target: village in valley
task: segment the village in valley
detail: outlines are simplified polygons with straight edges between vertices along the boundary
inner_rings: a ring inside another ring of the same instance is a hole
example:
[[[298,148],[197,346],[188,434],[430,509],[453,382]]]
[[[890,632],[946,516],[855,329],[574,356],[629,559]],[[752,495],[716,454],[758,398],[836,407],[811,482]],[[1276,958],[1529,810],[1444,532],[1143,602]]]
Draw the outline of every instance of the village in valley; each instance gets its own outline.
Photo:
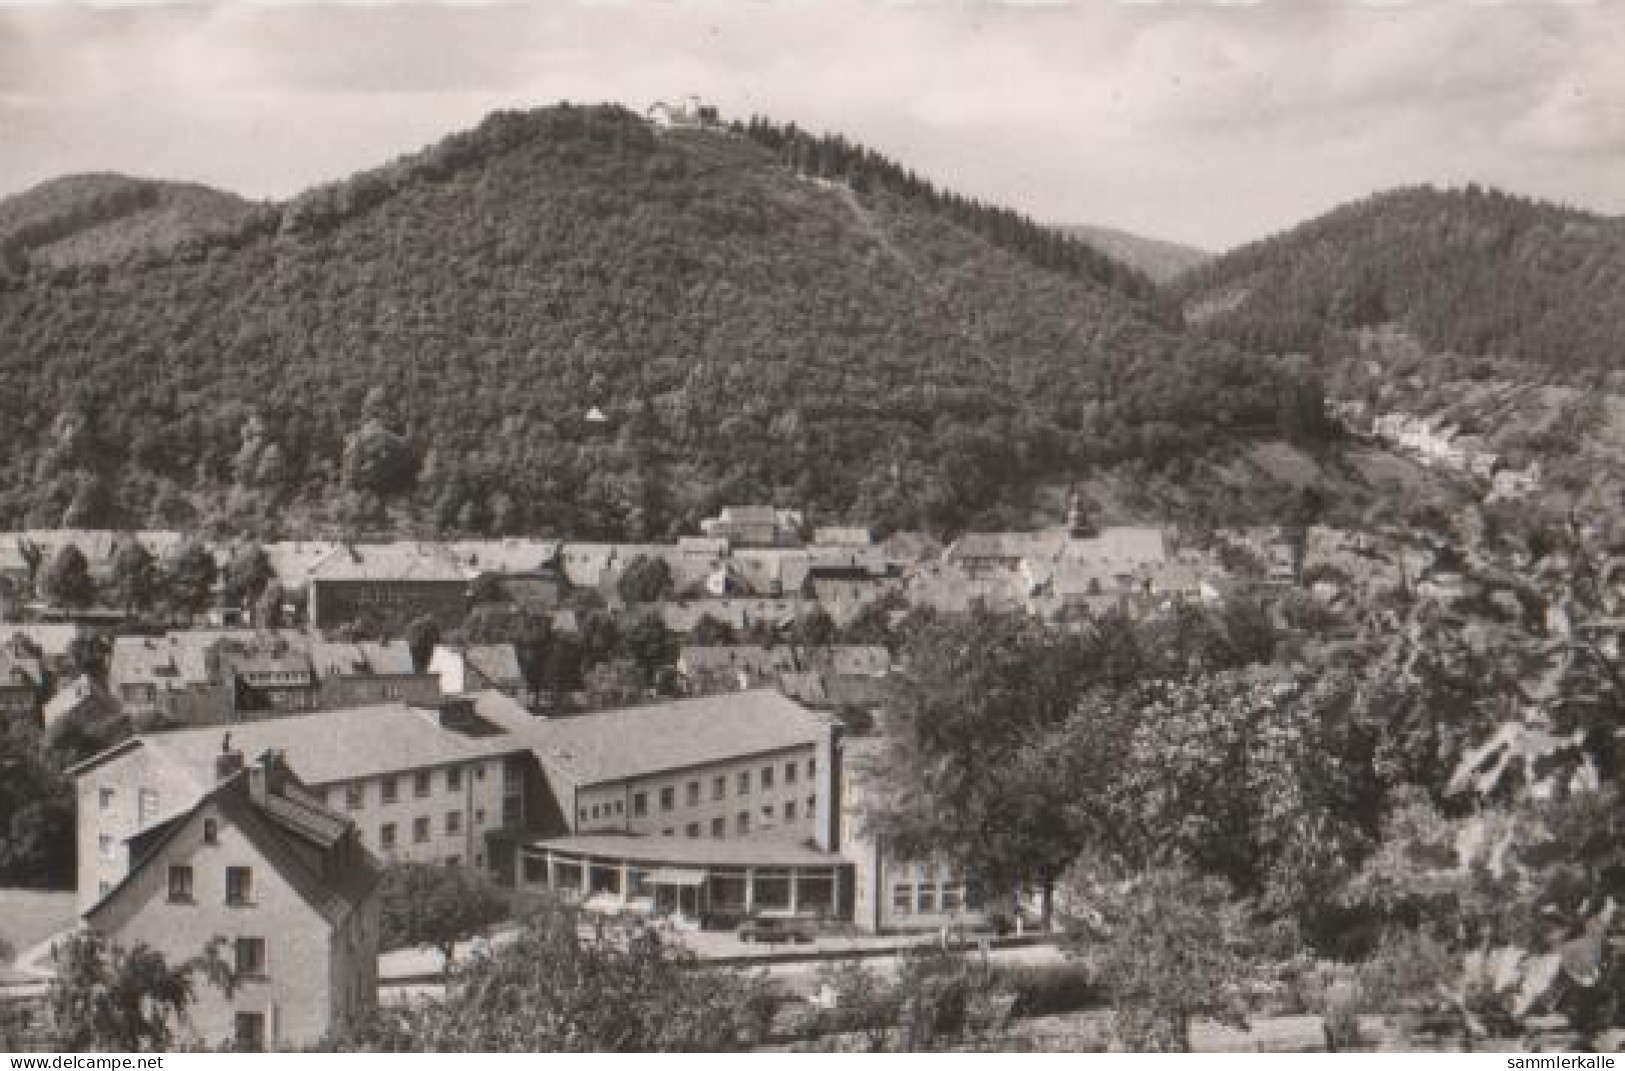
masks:
[[[1321,44],[1186,5],[972,14],[879,6],[850,21],[770,4],[745,16],[870,60],[785,90],[840,132],[733,107],[783,105],[789,52],[690,11],[593,11],[592,49],[526,4],[433,13],[471,33],[477,73],[422,12],[356,11],[354,70],[307,71],[277,51],[330,23],[321,6],[223,11],[206,25],[255,75],[185,53],[163,86],[108,91],[147,140],[103,161],[64,148],[120,141],[24,62],[0,101],[27,165],[0,169],[0,1049],[21,1052],[1621,1052],[1625,1026],[1625,217],[1580,207],[1595,85],[1543,64],[1545,44],[1607,39],[1601,8],[1495,11],[1480,50],[1439,47],[1453,10],[1269,12]],[[1478,51],[1518,69],[1492,103],[1509,140],[1481,159],[1450,140],[1480,127],[1428,101]],[[328,103],[294,145],[264,110],[235,154],[212,155],[187,98]],[[573,103],[570,91],[694,73],[665,54],[679,25],[734,81],[645,105]],[[102,13],[40,13],[17,57],[99,41],[86,80],[125,48]],[[873,43],[940,39],[1027,68],[901,63]],[[1482,169],[1555,199],[1432,182]],[[594,69],[583,81],[528,81],[537,59]],[[1198,237],[1206,249],[1105,225],[1136,219]],[[900,145],[957,189],[853,139]],[[378,102],[405,91],[414,126],[381,122]],[[159,163],[237,185],[144,179]],[[444,136],[380,164],[407,130]],[[1497,168],[1514,141],[1544,173]],[[0,67],[12,59],[12,15],[0,12]],[[1386,18],[1435,42],[1401,48]],[[1296,166],[1254,157],[1277,140]],[[149,133],[154,100],[177,112]]]
[[[706,959],[769,963],[804,940],[834,959],[951,940],[1012,945],[1017,963],[1054,957],[1048,899],[1032,884],[992,894],[951,860],[895,851],[865,820],[876,778],[886,781],[885,713],[910,671],[910,636],[949,623],[1024,619],[1042,632],[1153,644],[1181,670],[1234,668],[1258,702],[1296,693],[1319,667],[1405,663],[1441,628],[1472,648],[1492,634],[1536,651],[1555,627],[1616,649],[1625,570],[1607,562],[1595,615],[1579,620],[1561,566],[1554,575],[1471,524],[1358,533],[1310,524],[1239,530],[1100,525],[1074,488],[1061,525],[1027,532],[967,532],[944,544],[927,533],[811,525],[792,507],[730,506],[673,544],[589,543],[545,539],[213,541],[162,531],[36,530],[0,536],[5,715],[69,747],[76,891],[57,903],[118,945],[141,944],[183,961],[200,932],[233,933],[227,957],[256,982],[249,1002],[206,992],[186,1019],[194,1042],[255,1048],[319,1045],[449,966],[450,940],[437,960],[382,942],[380,868],[418,865],[468,873],[489,890],[560,897],[595,916],[655,922]],[[14,1001],[48,984],[55,932],[46,927],[5,977]],[[1491,467],[1463,464],[1456,475],[1491,502],[1508,491]],[[1409,425],[1385,417],[1375,432],[1428,453]],[[1522,756],[1510,738],[1492,759],[1501,766]],[[1605,533],[1574,533],[1595,551]]]

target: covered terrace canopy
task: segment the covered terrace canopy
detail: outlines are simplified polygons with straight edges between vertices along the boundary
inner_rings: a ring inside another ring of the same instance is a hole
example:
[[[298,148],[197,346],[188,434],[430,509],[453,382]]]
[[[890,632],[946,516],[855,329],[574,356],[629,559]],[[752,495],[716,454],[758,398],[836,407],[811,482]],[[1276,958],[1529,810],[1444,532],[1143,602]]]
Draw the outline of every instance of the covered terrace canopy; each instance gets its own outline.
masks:
[[[799,842],[767,838],[716,839],[640,836],[621,834],[592,834],[539,840],[520,847],[517,884],[521,888],[544,887],[567,894],[606,901],[627,910],[700,918],[708,914],[745,914],[764,913],[838,915],[840,911],[842,880],[851,865],[842,857]]]

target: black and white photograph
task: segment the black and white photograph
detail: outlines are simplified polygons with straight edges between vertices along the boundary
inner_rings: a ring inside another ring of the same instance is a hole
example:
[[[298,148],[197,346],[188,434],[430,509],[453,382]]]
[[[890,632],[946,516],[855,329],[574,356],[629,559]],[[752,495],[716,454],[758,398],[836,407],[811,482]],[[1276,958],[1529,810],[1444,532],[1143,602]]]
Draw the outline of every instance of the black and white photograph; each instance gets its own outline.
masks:
[[[401,1053],[1055,1054],[1173,1054],[1239,1068],[1246,1054],[1484,1054],[1482,1067],[1611,1068],[1625,1045],[1625,2],[1418,0],[625,0],[0,1],[0,1046],[13,1067],[164,1069],[272,1051],[333,1066]]]

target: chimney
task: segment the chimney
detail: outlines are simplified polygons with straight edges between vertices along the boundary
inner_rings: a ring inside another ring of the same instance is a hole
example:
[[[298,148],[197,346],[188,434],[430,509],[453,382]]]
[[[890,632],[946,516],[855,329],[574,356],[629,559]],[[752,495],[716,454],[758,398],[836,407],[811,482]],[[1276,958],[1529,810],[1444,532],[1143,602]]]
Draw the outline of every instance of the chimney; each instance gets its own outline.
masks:
[[[278,750],[267,750],[259,756],[249,772],[249,788],[250,798],[256,803],[264,803],[268,795],[282,795],[283,753]]]
[[[231,733],[227,732],[223,736],[221,750],[216,759],[216,781],[222,781],[232,776],[242,769],[244,765],[244,757],[242,752],[231,748]]]

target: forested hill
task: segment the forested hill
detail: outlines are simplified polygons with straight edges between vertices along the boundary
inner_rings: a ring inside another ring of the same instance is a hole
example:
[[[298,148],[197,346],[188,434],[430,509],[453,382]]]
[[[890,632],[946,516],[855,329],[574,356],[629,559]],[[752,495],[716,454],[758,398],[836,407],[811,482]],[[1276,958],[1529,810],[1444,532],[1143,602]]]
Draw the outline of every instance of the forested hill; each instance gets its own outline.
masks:
[[[1181,274],[1211,259],[1213,255],[1205,250],[1173,242],[1152,238],[1113,228],[1093,225],[1070,225],[1058,228],[1064,233],[1093,247],[1109,257],[1132,266],[1160,285],[1168,283]]]
[[[235,231],[256,209],[236,195],[194,184],[166,182],[102,173],[64,176],[0,201],[0,260],[15,269],[29,261],[55,266],[116,262],[134,253],[172,251],[190,240],[200,240],[213,233]]]
[[[1212,335],[1267,352],[1324,352],[1342,330],[1387,322],[1404,323],[1430,350],[1518,359],[1570,377],[1587,378],[1625,368],[1625,222],[1468,185],[1464,190],[1402,189],[1350,204],[1280,235],[1224,255],[1179,278],[1174,285],[1190,320]]]
[[[942,528],[1024,517],[1034,487],[1132,458],[1167,471],[1250,436],[1319,436],[1319,389],[1225,344],[1193,339],[1170,327],[1139,276],[1016,216],[947,196],[871,153],[808,151],[831,143],[767,125],[661,133],[620,107],[562,107],[502,114],[411,157],[276,205],[250,207],[235,225],[111,261],[63,264],[14,254],[0,284],[0,524],[326,527],[666,536],[724,503],[772,501],[805,505],[812,516]]]

